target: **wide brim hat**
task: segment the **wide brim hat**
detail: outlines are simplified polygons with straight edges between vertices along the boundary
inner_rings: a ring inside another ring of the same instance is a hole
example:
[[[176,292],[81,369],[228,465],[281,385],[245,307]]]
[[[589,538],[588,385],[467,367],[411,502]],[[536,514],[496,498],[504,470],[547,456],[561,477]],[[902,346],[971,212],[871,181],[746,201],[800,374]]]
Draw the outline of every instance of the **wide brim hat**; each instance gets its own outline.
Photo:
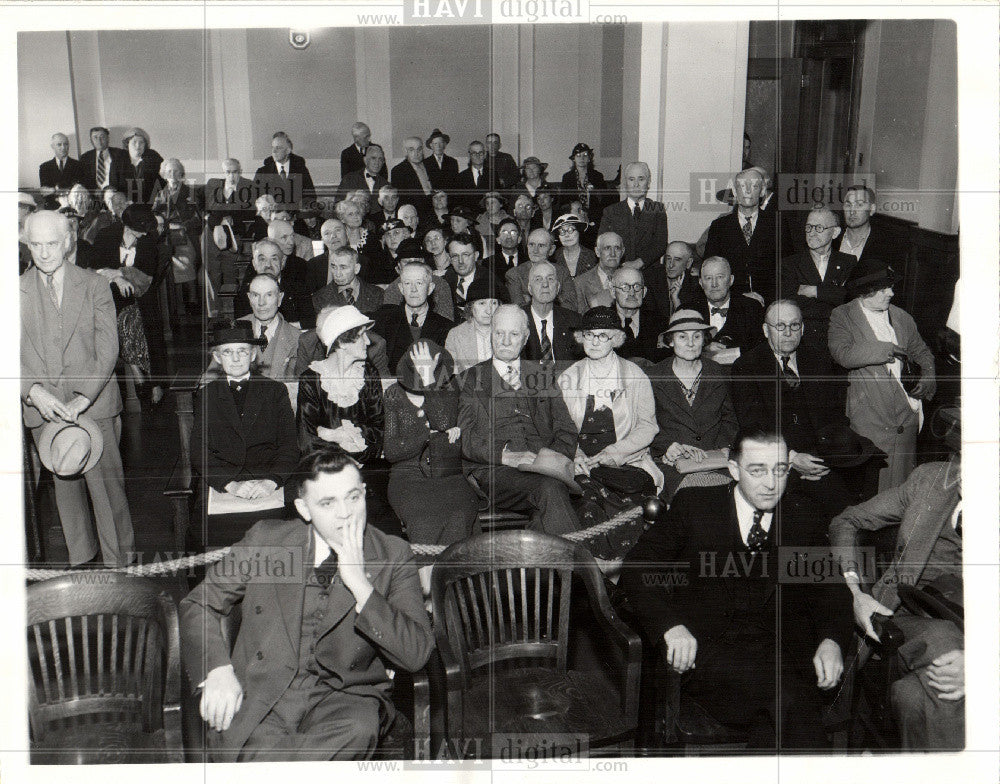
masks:
[[[618,314],[615,308],[610,306],[596,306],[586,311],[583,316],[580,325],[574,330],[577,334],[586,331],[599,329],[624,331],[621,319]]]
[[[467,206],[462,205],[452,208],[448,213],[448,218],[455,217],[459,217],[470,221],[475,221],[476,215]]]
[[[573,213],[565,213],[557,218],[553,223],[551,229],[553,234],[557,234],[560,229],[564,226],[569,225],[574,226],[581,234],[589,224],[581,218]]]
[[[144,234],[155,234],[158,229],[156,218],[150,206],[145,204],[130,204],[123,210],[122,217],[122,222],[124,226],[136,232],[140,232]]]
[[[577,143],[573,148],[569,158],[572,161],[578,153],[583,152],[588,152],[593,158],[594,154],[594,150],[587,144],[585,143]]]
[[[409,348],[403,355],[397,364],[396,371],[397,381],[403,389],[414,394],[423,394],[428,391],[441,390],[454,375],[454,360],[450,353],[433,341],[427,340],[420,340],[415,343],[426,343],[431,357],[439,356],[434,375],[434,381],[431,386],[425,385],[421,377],[417,372]]]
[[[211,349],[221,345],[236,343],[262,347],[266,345],[266,341],[254,336],[251,322],[245,320],[223,321],[215,325],[211,331],[208,344]]]
[[[450,143],[450,136],[439,129],[435,128],[432,132],[430,136],[426,139],[425,144],[429,149],[432,141],[436,138],[441,138],[445,141],[445,145]]]
[[[523,160],[520,168],[523,174],[527,165],[532,163],[536,165],[540,168],[540,173],[544,173],[547,169],[549,164],[541,161],[537,156],[529,156]]]
[[[327,316],[316,326],[316,333],[323,345],[329,350],[339,336],[357,327],[374,325],[374,321],[370,319],[352,305],[346,305],[341,307],[330,310]]]
[[[845,285],[849,297],[853,299],[866,292],[888,287],[893,285],[896,281],[895,273],[891,266],[885,262],[874,258],[861,259],[854,267],[849,275]]]
[[[402,240],[396,250],[396,255],[397,259],[419,259],[422,261],[427,261],[427,254],[421,242],[415,238],[409,237]]]
[[[846,425],[830,425],[820,429],[817,434],[817,445],[815,449],[816,455],[828,466],[832,468],[850,468],[860,466],[880,451],[871,440],[857,433]]]
[[[490,198],[495,198],[500,202],[501,208],[505,208],[506,202],[505,196],[499,191],[495,190],[487,191],[480,200],[479,204],[484,210],[486,207],[486,201]]]
[[[122,146],[127,148],[130,139],[135,136],[141,136],[145,141],[148,149],[151,143],[149,134],[143,129],[139,127],[133,127],[124,133],[122,140]]]
[[[402,228],[409,230],[409,227],[401,220],[397,218],[390,218],[382,224],[380,232],[382,236],[393,230]]]
[[[510,300],[508,292],[503,283],[489,275],[480,275],[475,278],[464,294],[466,303],[471,303],[483,299],[496,299],[502,304],[509,304]]]
[[[61,421],[48,423],[42,427],[38,439],[37,447],[40,461],[53,474],[64,478],[80,475],[94,468],[100,459],[103,452],[103,435],[96,421],[81,414],[75,423]]]
[[[518,466],[519,471],[544,475],[558,480],[564,483],[573,494],[581,495],[583,491],[574,479],[574,468],[572,460],[564,455],[546,447],[542,447],[538,452],[534,461],[530,464],[526,463]]]
[[[660,334],[665,334],[673,332],[692,330],[706,330],[711,329],[711,325],[705,321],[704,316],[698,311],[691,309],[678,309],[671,317],[667,328]]]

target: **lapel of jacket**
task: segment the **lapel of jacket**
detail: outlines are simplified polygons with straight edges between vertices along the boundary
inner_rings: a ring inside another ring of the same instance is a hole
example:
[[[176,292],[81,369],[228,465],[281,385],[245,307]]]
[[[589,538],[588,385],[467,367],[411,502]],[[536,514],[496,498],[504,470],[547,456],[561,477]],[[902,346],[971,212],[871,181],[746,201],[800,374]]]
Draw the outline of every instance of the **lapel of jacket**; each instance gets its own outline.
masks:
[[[263,388],[265,385],[261,377],[252,375],[248,381],[247,395],[244,406],[244,410],[242,420],[241,432],[244,434],[252,430],[261,411],[263,404],[264,395]]]
[[[38,273],[31,267],[25,274],[20,277],[21,308],[22,332],[26,334],[40,356],[46,358],[46,352],[39,322],[39,316],[43,311],[42,297],[46,296],[42,290]]]
[[[280,543],[296,554],[302,559],[297,579],[282,580],[274,579],[270,581],[274,592],[274,600],[285,627],[292,650],[297,658],[301,632],[303,600],[306,580],[312,575],[314,552],[312,542],[312,526],[304,523],[298,527],[293,527]]]
[[[317,634],[318,638],[322,637],[340,623],[356,605],[356,599],[350,590],[345,586],[341,580],[337,579],[331,586],[327,607],[322,622],[318,625]],[[393,565],[385,563],[385,554],[378,548],[374,547],[371,535],[366,531],[363,544],[363,551],[366,575],[370,583],[378,590],[382,583],[381,572]]]
[[[232,395],[228,388],[228,381],[224,375],[215,388],[217,410],[223,418],[228,421],[232,430],[240,435],[241,439],[245,440],[243,433],[243,426]]]
[[[71,264],[64,264],[63,290],[61,308],[63,320],[63,330],[62,334],[63,346],[67,345],[74,331],[82,310],[86,286],[84,278],[77,267]]]

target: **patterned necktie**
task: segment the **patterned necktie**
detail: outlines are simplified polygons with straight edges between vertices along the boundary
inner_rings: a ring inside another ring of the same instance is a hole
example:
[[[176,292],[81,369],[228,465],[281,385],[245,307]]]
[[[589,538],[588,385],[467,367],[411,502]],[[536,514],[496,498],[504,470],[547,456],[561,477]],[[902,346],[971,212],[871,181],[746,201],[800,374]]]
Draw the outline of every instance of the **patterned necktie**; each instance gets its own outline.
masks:
[[[638,222],[642,211],[639,202],[636,202],[632,213],[634,222]]]
[[[751,553],[759,553],[763,548],[768,535],[760,524],[764,514],[762,511],[756,510],[754,512],[753,523],[747,537],[747,546]]]
[[[547,332],[547,319],[541,319],[540,348],[541,352],[540,357],[543,361],[554,360],[552,345]]]
[[[46,275],[46,286],[47,292],[57,312],[61,313],[61,309],[58,295],[55,288],[53,275]]]
[[[753,232],[753,227],[752,222],[750,217],[747,217],[744,224],[742,228],[743,233],[747,246],[751,243]]]
[[[629,318],[622,318],[622,327],[628,337],[634,339],[637,337],[635,332],[633,319]]]
[[[352,306],[356,304],[356,298],[353,289],[349,287],[345,289],[342,293],[345,301],[347,305]]]
[[[98,153],[97,174],[97,184],[99,187],[104,185],[108,174],[107,163],[104,153]]]
[[[331,549],[330,553],[314,570],[314,574],[317,582],[321,589],[327,590],[337,572],[338,566],[338,559],[336,553]]]
[[[520,384],[517,371],[513,366],[507,366],[507,376],[506,381],[510,387],[517,391],[520,387]]]
[[[718,308],[714,306],[710,308],[710,315],[721,315],[723,319],[727,319],[729,308]]]
[[[781,361],[783,378],[790,388],[794,389],[798,387],[800,383],[800,379],[796,372],[790,367],[790,358],[787,356],[782,356]]]
[[[263,341],[263,345],[260,347],[262,352],[266,350],[268,346],[269,342],[266,325],[261,324],[259,338]]]
[[[412,327],[419,329],[420,325],[418,319],[418,315],[415,313],[413,313],[411,318],[410,325]]]

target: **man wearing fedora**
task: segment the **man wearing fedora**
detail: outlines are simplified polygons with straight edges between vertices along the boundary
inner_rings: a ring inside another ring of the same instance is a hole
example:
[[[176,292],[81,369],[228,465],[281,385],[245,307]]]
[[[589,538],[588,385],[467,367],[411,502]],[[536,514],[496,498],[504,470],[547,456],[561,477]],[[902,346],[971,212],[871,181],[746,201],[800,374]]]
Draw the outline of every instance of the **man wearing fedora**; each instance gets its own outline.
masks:
[[[124,566],[131,560],[135,542],[125,490],[123,468],[119,451],[121,398],[113,375],[119,349],[115,308],[107,280],[96,274],[64,262],[71,246],[71,226],[65,216],[45,210],[26,217],[25,233],[35,266],[20,276],[22,417],[42,455],[44,440],[50,444],[63,424],[81,422],[90,435],[90,457],[84,462],[82,475],[54,476],[56,502],[72,566],[92,561],[99,551],[106,567]],[[87,499],[87,490],[95,512],[96,542]],[[96,424],[100,437],[86,424],[89,420]]]
[[[815,500],[829,520],[847,505],[862,499],[864,469],[857,470],[876,454],[875,445],[851,431],[845,412],[846,384],[844,376],[833,372],[832,362],[825,353],[801,344],[804,326],[801,310],[793,300],[776,300],[767,310],[763,327],[765,342],[740,356],[732,366],[732,398],[741,430],[777,426],[789,447],[789,461],[801,481],[800,491]]]
[[[901,677],[892,684],[890,701],[904,750],[960,750],[964,747],[965,713],[961,452],[961,437],[956,425],[944,438],[953,455],[949,462],[933,462],[917,467],[902,486],[884,491],[860,504],[845,509],[830,523],[830,544],[847,559],[843,577],[852,594],[855,620],[869,638],[878,639],[871,620],[876,615],[889,616],[906,638],[896,655]],[[849,565],[862,563],[858,549],[860,532],[879,530],[898,525],[894,560],[877,581]]]
[[[423,160],[433,188],[448,191],[453,189],[459,172],[457,160],[444,152],[450,141],[450,136],[435,127],[426,141],[427,148],[431,150],[431,155]]]
[[[259,566],[246,576],[223,569],[209,569],[206,579],[180,602],[180,625],[184,665],[191,683],[201,691],[200,713],[208,726],[208,741],[216,761],[280,761],[370,758],[379,743],[392,729],[397,715],[391,699],[392,682],[387,667],[414,672],[426,663],[435,644],[412,554],[406,543],[369,525],[365,480],[355,461],[340,448],[330,447],[307,454],[294,469],[295,507],[302,519],[259,521],[232,550],[232,557]],[[242,622],[235,640],[225,640],[220,623],[237,608],[242,608]],[[271,556],[261,567],[262,552]]]
[[[601,217],[599,233],[613,232],[619,235],[624,243],[623,264],[632,264],[643,269],[659,263],[666,249],[668,238],[668,224],[665,206],[660,202],[649,199],[647,195],[651,184],[651,173],[647,163],[636,161],[625,166],[623,177],[626,198],[606,208]]]
[[[250,500],[268,496],[287,482],[299,456],[295,421],[285,384],[253,372],[268,339],[255,336],[253,321],[239,320],[216,325],[209,339],[213,360],[222,370],[223,376],[208,383],[200,392],[195,404],[195,416],[191,442],[192,465],[214,491]],[[258,276],[253,282],[260,284],[274,281],[266,276]]]
[[[462,431],[462,449],[466,473],[471,476],[497,509],[530,513],[532,529],[556,535],[566,534],[579,529],[580,523],[569,497],[570,490],[580,491],[573,479],[573,458],[576,452],[578,432],[569,414],[551,368],[546,365],[522,359],[521,353],[528,339],[529,317],[523,309],[514,305],[501,305],[494,314],[492,325],[493,358],[471,367],[458,380],[461,389],[458,424]]]

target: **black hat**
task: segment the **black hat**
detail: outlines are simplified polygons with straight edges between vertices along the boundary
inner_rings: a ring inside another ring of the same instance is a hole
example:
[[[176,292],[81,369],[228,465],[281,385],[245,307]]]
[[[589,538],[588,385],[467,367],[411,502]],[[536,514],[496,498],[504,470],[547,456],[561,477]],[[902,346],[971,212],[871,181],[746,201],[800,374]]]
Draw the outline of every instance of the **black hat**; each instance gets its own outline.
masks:
[[[892,267],[880,260],[872,258],[867,258],[859,261],[851,271],[846,282],[846,289],[849,296],[853,299],[893,285],[896,279]]]
[[[587,144],[582,142],[576,144],[573,149],[569,157],[571,160],[574,159],[577,154],[581,152],[588,152],[593,158],[594,154],[594,150]]]
[[[425,143],[429,149],[432,141],[436,138],[441,138],[445,141],[445,145],[450,143],[450,136],[439,129],[435,128],[427,139]]]
[[[537,196],[542,193],[550,193],[554,198],[557,193],[556,187],[552,184],[548,182],[543,182],[536,188],[535,197],[537,200]]]
[[[408,237],[401,241],[396,251],[396,255],[398,259],[419,259],[425,262],[427,257],[425,250],[420,242],[416,238]]]
[[[209,347],[213,348],[220,345],[231,343],[240,343],[261,346],[266,344],[265,340],[254,336],[251,322],[247,320],[237,320],[233,321],[220,321],[213,327],[209,341]]]
[[[584,313],[580,326],[574,331],[579,332],[599,329],[624,331],[621,318],[619,317],[616,308],[609,306],[598,306],[590,309]]]
[[[146,234],[155,234],[158,228],[156,219],[150,206],[145,204],[129,204],[124,210],[122,214],[122,222],[124,226],[134,231]]]
[[[506,208],[506,200],[503,194],[497,190],[490,190],[484,194],[479,203],[482,208],[486,209],[486,200],[493,197],[499,201],[502,209]]]
[[[857,433],[847,425],[834,425],[822,427],[817,434],[816,454],[831,468],[850,468],[859,466],[878,453],[878,449],[871,440]]]
[[[390,218],[383,223],[381,229],[381,233],[383,236],[390,231],[401,228],[410,229],[404,222],[397,218]]]
[[[399,385],[405,390],[415,394],[422,394],[430,390],[439,390],[454,376],[454,361],[450,353],[431,340],[421,340],[416,343],[425,343],[429,351],[431,357],[439,356],[434,375],[434,384],[430,386],[425,385],[421,377],[416,371],[411,355],[411,351],[407,350],[400,359],[396,368],[396,374]]]
[[[496,299],[502,304],[507,304],[510,302],[509,295],[503,283],[499,280],[494,280],[492,275],[481,275],[475,277],[465,293],[465,299],[466,303],[471,303],[477,300],[484,299]]]
[[[470,222],[475,221],[476,217],[472,210],[462,204],[451,209],[448,214],[449,219],[454,216],[463,218],[470,221]]]

